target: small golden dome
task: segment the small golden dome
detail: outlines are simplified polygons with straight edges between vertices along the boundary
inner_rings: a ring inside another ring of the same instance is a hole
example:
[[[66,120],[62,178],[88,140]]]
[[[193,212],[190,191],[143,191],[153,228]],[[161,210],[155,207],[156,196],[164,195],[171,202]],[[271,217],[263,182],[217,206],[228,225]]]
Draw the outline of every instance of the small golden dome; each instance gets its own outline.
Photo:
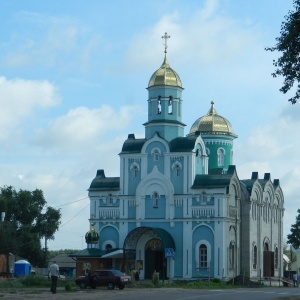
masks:
[[[164,61],[160,68],[156,71],[153,74],[150,79],[148,84],[148,88],[152,87],[153,86],[175,86],[183,88],[182,87],[182,83],[180,78],[178,74],[171,68],[170,67],[166,57],[165,55]]]
[[[237,137],[231,124],[227,119],[217,114],[217,112],[214,107],[214,103],[215,102],[211,101],[211,107],[207,114],[206,115],[201,117],[195,121],[190,130],[190,134],[194,134],[198,131],[202,134],[208,134],[227,135],[231,136],[235,138]]]
[[[94,223],[91,223],[91,229],[86,233],[85,238],[87,244],[97,244],[99,239],[99,235],[94,228]]]

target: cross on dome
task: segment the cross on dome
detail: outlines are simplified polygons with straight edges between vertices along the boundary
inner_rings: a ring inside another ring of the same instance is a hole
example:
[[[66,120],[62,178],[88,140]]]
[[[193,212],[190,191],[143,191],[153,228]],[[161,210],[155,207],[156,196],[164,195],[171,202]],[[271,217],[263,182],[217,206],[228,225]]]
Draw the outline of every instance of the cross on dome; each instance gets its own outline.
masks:
[[[167,53],[167,47],[168,49],[167,43],[167,39],[171,38],[169,37],[171,36],[166,34],[168,33],[166,31],[165,33],[162,37],[163,40],[164,38],[165,42],[164,43],[165,49],[164,53]]]

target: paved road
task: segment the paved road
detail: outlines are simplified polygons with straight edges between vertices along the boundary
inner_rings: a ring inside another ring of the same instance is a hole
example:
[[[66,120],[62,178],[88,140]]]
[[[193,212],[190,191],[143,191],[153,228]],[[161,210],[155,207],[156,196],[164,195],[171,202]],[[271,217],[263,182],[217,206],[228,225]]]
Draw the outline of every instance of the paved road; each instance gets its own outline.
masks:
[[[0,290],[0,299],[43,299],[86,300],[102,299],[109,300],[192,300],[258,300],[272,299],[293,300],[300,300],[300,288],[271,288],[249,289],[208,290],[195,290],[172,288],[161,288],[143,289],[129,288],[122,290],[109,290],[98,288],[95,291],[90,289],[67,293],[63,289],[59,289],[57,294],[51,294],[48,290],[44,289],[7,291]]]

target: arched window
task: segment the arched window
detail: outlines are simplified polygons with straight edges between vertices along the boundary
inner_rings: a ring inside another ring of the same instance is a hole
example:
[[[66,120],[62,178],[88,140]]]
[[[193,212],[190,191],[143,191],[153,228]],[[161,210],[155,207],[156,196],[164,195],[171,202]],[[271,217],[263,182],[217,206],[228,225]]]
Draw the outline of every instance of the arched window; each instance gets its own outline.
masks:
[[[132,171],[132,176],[133,178],[137,178],[138,176],[138,172],[139,174],[140,169],[139,165],[135,162],[130,166],[131,173]]]
[[[108,194],[107,201],[107,205],[112,205],[113,203],[113,198],[112,194]]]
[[[172,114],[173,112],[173,97],[171,96],[169,97],[168,110],[168,114]]]
[[[235,247],[233,242],[231,242],[229,248],[229,265],[231,269],[233,269],[235,265]]]
[[[159,96],[158,98],[158,102],[157,104],[158,106],[157,105],[158,113],[159,114],[161,114],[161,96]]]
[[[207,268],[208,264],[208,263],[207,246],[205,244],[201,244],[199,248],[199,267],[202,268]]]
[[[157,148],[153,149],[151,152],[152,157],[153,155],[153,160],[155,161],[159,161],[159,158],[161,154],[160,150]]]
[[[206,152],[207,156],[210,156],[210,151],[207,147],[206,149]]]
[[[264,251],[269,251],[269,246],[267,242],[265,242],[264,245]]]
[[[278,247],[275,248],[274,259],[274,265],[275,269],[278,269]]]
[[[156,192],[154,192],[153,195],[153,206],[154,208],[158,208],[159,202],[159,194]]]
[[[172,165],[172,169],[174,170],[174,176],[177,177],[181,175],[182,165],[177,161]]]
[[[219,148],[217,152],[218,158],[218,166],[224,166],[224,157],[225,153],[224,149],[220,148]]]
[[[257,247],[255,244],[253,247],[253,269],[255,269],[256,271],[257,267]]]
[[[108,253],[112,248],[113,248],[111,244],[106,244],[105,249]]]

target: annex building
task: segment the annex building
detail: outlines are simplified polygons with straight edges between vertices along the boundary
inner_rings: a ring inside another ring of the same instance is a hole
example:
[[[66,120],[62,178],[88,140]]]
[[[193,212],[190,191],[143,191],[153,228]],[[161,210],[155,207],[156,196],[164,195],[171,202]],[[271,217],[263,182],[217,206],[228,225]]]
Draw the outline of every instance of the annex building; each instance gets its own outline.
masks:
[[[183,85],[180,76],[171,68],[167,58],[167,37],[165,33],[165,54],[161,67],[153,73],[148,82],[148,97],[144,97],[148,110],[148,119],[144,122],[145,132],[144,138],[136,138],[132,132],[120,147],[120,177],[106,177],[104,169],[99,169],[88,190],[90,201],[90,217],[91,229],[86,236],[88,247],[72,256],[77,258],[77,274],[90,269],[115,268],[129,272],[134,269],[139,269],[141,279],[150,279],[154,271],[160,272],[160,278],[218,278],[226,280],[240,274],[244,274],[251,277],[276,277],[282,274],[282,260],[284,197],[278,179],[272,180],[268,172],[260,179],[257,172],[253,172],[249,179],[239,179],[233,160],[233,144],[237,136],[230,122],[224,117],[218,114],[213,102],[207,107],[208,112],[195,121],[186,135],[184,131],[182,108],[184,101]]]

